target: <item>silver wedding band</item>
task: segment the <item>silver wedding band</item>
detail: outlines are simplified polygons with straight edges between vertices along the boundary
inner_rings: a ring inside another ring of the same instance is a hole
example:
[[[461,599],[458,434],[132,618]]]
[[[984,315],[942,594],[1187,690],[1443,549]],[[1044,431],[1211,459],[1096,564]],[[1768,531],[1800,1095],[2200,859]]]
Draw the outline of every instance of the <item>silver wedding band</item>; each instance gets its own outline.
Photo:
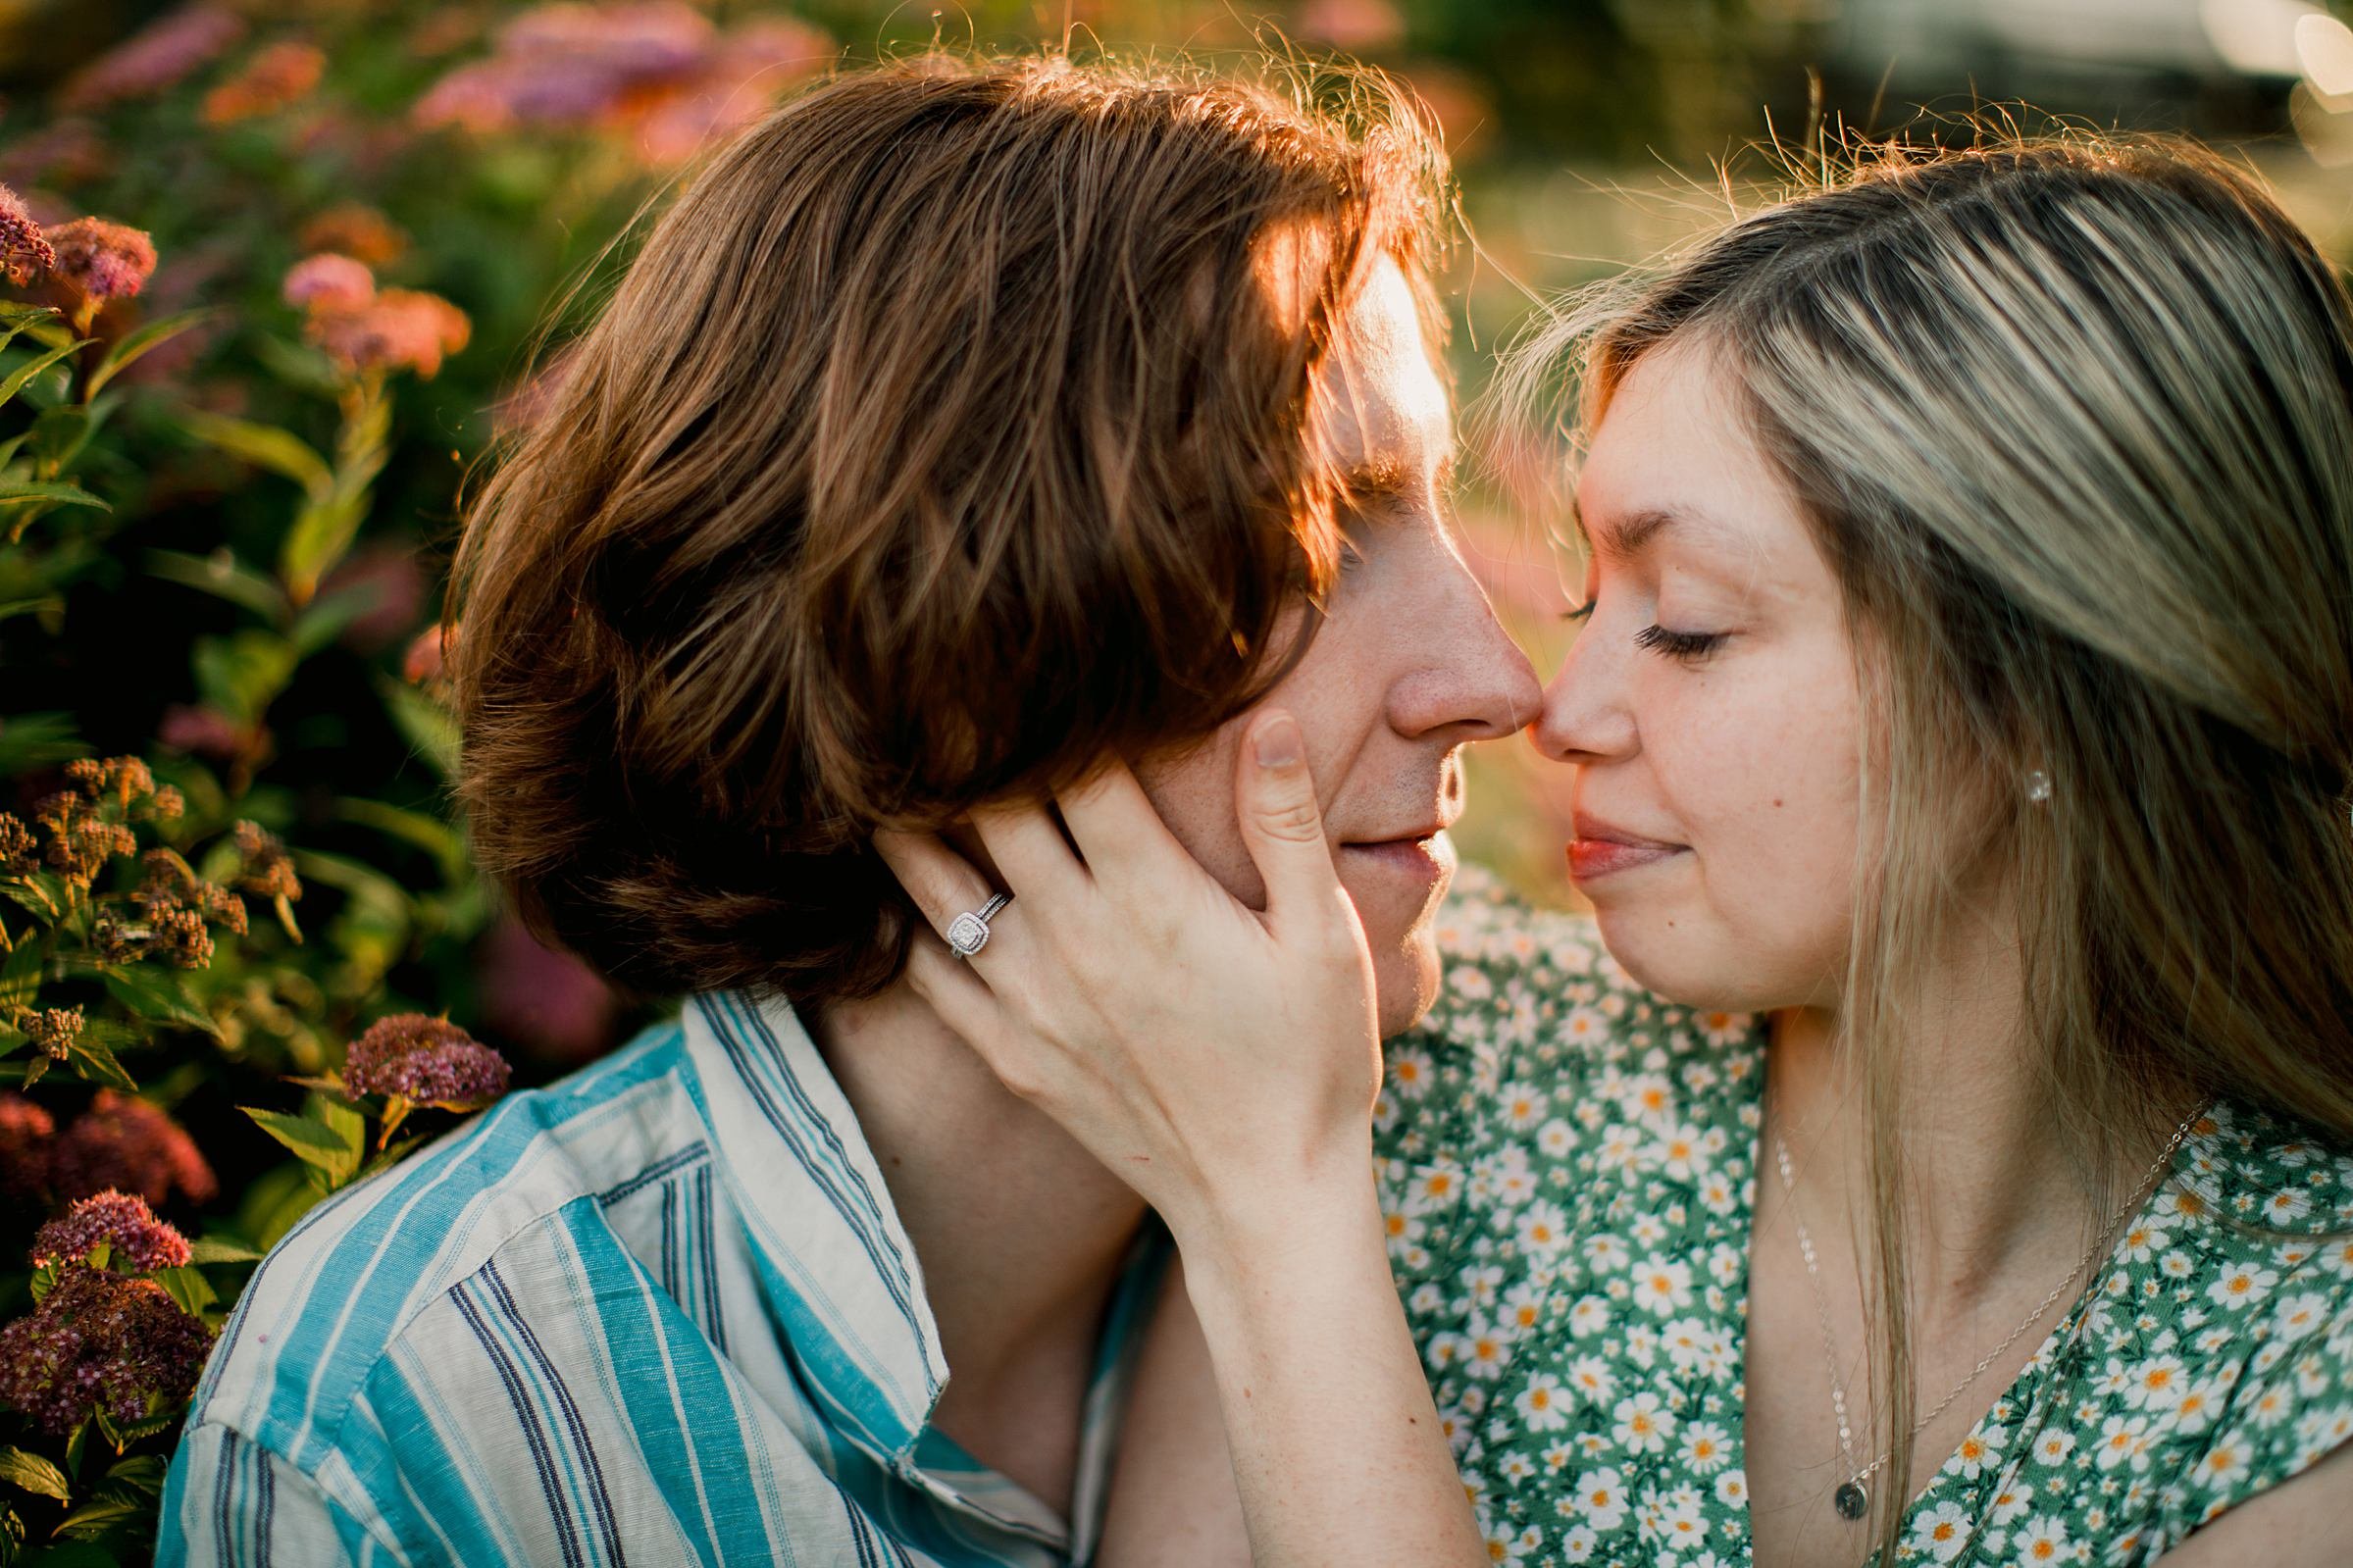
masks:
[[[1013,899],[1011,893],[1001,892],[993,896],[978,910],[959,914],[949,925],[944,936],[957,957],[967,959],[981,951],[991,937],[990,919]]]

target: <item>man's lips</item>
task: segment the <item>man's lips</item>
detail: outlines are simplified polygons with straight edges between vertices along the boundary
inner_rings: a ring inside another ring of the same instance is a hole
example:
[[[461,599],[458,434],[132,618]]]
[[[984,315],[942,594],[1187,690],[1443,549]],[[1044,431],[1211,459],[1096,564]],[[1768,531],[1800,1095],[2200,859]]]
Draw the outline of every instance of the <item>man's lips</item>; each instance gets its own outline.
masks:
[[[1580,812],[1574,816],[1574,838],[1567,849],[1571,878],[1581,884],[1657,862],[1687,851],[1688,846],[1644,835]]]
[[[1375,863],[1420,884],[1433,885],[1453,871],[1455,856],[1451,841],[1445,835],[1445,826],[1439,825],[1410,830],[1403,835],[1388,838],[1342,840],[1337,847],[1355,857],[1357,864]]]

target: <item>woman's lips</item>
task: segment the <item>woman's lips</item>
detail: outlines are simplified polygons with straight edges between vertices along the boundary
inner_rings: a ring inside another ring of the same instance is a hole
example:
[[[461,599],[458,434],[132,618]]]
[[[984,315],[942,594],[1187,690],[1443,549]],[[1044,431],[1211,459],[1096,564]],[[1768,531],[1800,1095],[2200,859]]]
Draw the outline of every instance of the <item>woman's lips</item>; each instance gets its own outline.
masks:
[[[1584,883],[1663,860],[1686,851],[1687,846],[1644,837],[1578,813],[1574,826],[1575,836],[1567,850],[1572,880]]]

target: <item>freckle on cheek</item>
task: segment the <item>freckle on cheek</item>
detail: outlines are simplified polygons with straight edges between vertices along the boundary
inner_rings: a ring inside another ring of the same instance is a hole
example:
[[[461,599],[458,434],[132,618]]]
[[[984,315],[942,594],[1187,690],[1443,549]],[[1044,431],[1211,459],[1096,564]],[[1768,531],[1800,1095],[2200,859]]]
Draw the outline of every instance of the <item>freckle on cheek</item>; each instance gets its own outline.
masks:
[[[1783,806],[1783,800],[1779,798],[1775,798],[1771,803],[1775,808],[1779,808]]]

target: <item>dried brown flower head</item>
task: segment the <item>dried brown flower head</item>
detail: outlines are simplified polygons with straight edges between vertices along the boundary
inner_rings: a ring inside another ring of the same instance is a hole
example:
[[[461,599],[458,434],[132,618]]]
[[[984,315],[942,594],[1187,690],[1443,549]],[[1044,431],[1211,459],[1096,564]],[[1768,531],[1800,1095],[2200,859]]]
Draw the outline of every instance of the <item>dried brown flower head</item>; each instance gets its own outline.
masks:
[[[64,1008],[19,1009],[15,1021],[16,1026],[35,1047],[55,1059],[64,1060],[84,1027],[83,1009],[77,1005]]]
[[[55,265],[56,255],[54,248],[16,191],[0,184],[0,274],[5,274],[9,281],[21,285]]]
[[[265,897],[284,896],[290,900],[301,898],[302,887],[284,846],[277,837],[251,821],[241,820],[233,825],[232,834],[242,861],[236,886]]]
[[[0,874],[22,876],[35,869],[37,862],[37,842],[30,829],[20,819],[10,813],[0,813]]]

